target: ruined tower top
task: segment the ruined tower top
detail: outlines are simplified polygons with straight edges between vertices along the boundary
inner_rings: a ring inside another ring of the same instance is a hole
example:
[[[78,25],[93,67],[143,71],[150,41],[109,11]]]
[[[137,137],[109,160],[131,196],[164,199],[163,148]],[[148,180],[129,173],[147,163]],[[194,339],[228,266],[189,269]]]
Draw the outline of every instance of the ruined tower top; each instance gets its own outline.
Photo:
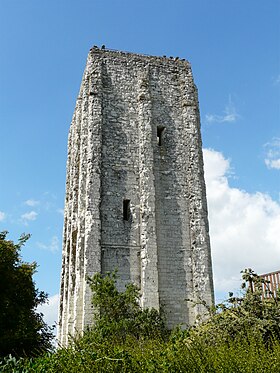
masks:
[[[90,49],[88,57],[93,55],[97,56],[98,55],[102,58],[122,58],[127,60],[125,61],[133,61],[135,62],[140,61],[145,62],[149,64],[173,63],[173,65],[177,65],[177,63],[184,65],[190,69],[190,63],[186,59],[177,57],[157,56],[150,55],[130,52],[111,49],[108,49],[103,46],[103,48],[99,48],[96,46],[94,46]]]
[[[201,297],[208,304],[213,303],[213,289],[211,261],[201,143],[198,99],[189,62],[176,58],[156,57],[95,48],[90,51],[69,133],[66,190],[59,330],[60,342],[67,344],[68,333],[80,332],[92,322],[91,293],[85,279],[97,272],[105,273],[117,268],[119,276],[118,283],[119,289],[132,280],[141,289],[141,303],[143,307],[163,307],[169,326],[192,323],[200,310],[198,306],[194,308],[185,299]]]

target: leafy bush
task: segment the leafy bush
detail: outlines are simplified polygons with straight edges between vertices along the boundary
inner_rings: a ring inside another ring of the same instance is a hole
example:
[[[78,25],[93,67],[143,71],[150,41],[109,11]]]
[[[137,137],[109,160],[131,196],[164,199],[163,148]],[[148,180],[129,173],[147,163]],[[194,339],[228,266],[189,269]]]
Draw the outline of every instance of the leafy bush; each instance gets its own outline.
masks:
[[[125,341],[128,336],[134,337],[138,340],[148,338],[165,338],[169,333],[165,325],[164,319],[158,311],[154,309],[142,309],[140,306],[140,293],[138,288],[132,283],[126,285],[126,289],[122,292],[117,289],[116,284],[117,273],[113,272],[104,276],[99,273],[95,274],[92,279],[88,280],[93,293],[92,302],[94,307],[97,311],[94,316],[94,327],[86,333],[84,338],[88,338],[93,333],[95,339],[97,333],[103,338],[112,337],[119,341]]]
[[[216,345],[210,344],[198,335],[191,340],[186,338],[185,331],[172,336],[169,341],[147,340],[138,341],[127,339],[125,343],[120,344],[110,343],[108,341],[85,344],[82,348],[73,347],[59,350],[53,354],[47,354],[41,357],[33,359],[23,359],[16,361],[7,361],[5,368],[0,370],[4,373],[27,373],[65,373],[124,372],[152,372],[175,373],[179,372],[202,373],[222,372],[229,373],[252,373],[256,372],[279,373],[280,369],[280,341],[274,341],[268,349],[261,337],[250,336],[245,340],[231,340],[227,343],[223,342]]]
[[[206,322],[193,329],[193,333],[203,335],[208,342],[218,343],[222,340],[227,341],[231,339],[247,339],[247,335],[259,337],[261,335],[265,344],[269,344],[274,339],[280,340],[280,301],[279,294],[275,295],[271,293],[269,298],[264,295],[263,288],[267,286],[267,281],[263,278],[259,276],[250,269],[245,269],[243,272],[243,282],[241,286],[243,293],[242,297],[237,297],[230,293],[227,301],[218,305],[213,309],[209,309],[210,316]]]
[[[0,372],[29,373],[72,373],[117,372],[210,373],[252,373],[256,372],[279,373],[280,369],[280,340],[276,323],[278,319],[278,299],[263,299],[260,292],[260,286],[263,280],[250,270],[245,270],[243,274],[244,282],[242,286],[246,290],[243,297],[236,298],[231,294],[227,303],[218,306],[210,311],[211,317],[192,328],[185,330],[177,329],[167,336],[163,321],[158,312],[154,310],[141,310],[139,306],[139,291],[132,285],[128,285],[124,292],[119,292],[116,288],[116,273],[107,276],[95,275],[91,281],[94,306],[100,310],[95,316],[95,326],[82,337],[74,340],[71,347],[58,349],[55,353],[48,353],[34,359],[21,359],[7,358],[0,366]],[[250,286],[252,279],[254,286]]]

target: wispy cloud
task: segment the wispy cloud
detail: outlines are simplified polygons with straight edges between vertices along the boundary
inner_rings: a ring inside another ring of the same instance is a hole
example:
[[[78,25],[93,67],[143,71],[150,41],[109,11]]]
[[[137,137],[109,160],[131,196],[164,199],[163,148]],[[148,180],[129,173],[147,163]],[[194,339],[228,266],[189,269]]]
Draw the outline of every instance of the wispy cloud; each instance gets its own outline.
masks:
[[[21,215],[21,218],[25,224],[26,223],[29,221],[33,221],[37,219],[38,213],[34,211],[30,211],[30,212],[25,213]]]
[[[55,252],[59,250],[60,244],[59,240],[57,236],[53,236],[49,244],[46,244],[39,242],[36,243],[38,248],[43,250],[52,251],[50,252]]]
[[[28,206],[33,207],[38,205],[41,203],[38,201],[33,199],[29,199],[25,201],[24,204]]]
[[[0,221],[3,221],[5,219],[6,215],[4,212],[0,211]]]
[[[226,105],[222,115],[212,114],[206,114],[206,122],[209,123],[231,123],[236,121],[240,116],[237,112],[236,108],[231,98],[231,96],[229,96],[229,100],[227,105]]]
[[[64,216],[64,209],[60,208],[58,210],[57,208],[57,212],[63,216]]]
[[[277,75],[279,76],[274,77],[273,82],[274,85],[280,85],[280,74]]]
[[[269,159],[265,159],[265,164],[266,164],[268,168],[272,169],[272,168],[276,169],[280,169],[280,158],[278,159],[273,160]]]
[[[264,145],[265,151],[265,157],[264,161],[266,165],[269,169],[280,169],[280,138],[273,138],[271,142],[267,143]]]

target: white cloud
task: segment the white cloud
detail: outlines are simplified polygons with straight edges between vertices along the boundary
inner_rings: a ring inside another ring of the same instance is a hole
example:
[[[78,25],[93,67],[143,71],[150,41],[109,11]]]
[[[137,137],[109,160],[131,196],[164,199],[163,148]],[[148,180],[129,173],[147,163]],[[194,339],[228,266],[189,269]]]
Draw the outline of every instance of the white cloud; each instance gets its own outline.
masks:
[[[27,200],[23,203],[28,206],[33,207],[39,205],[40,202],[36,200],[30,199]]]
[[[26,223],[28,222],[26,221],[33,221],[37,219],[38,213],[37,213],[34,211],[30,211],[30,212],[22,214],[21,217],[22,220]]]
[[[270,169],[274,168],[275,169],[280,169],[280,138],[275,138],[277,137],[273,138],[271,142],[267,143],[264,145],[265,151],[265,159],[264,161],[267,167]]]
[[[265,164],[266,164],[268,168],[280,169],[280,158],[278,159],[273,160],[269,159],[265,159]]]
[[[280,269],[279,253],[280,249],[279,233],[280,219],[280,204],[264,193],[255,193],[251,194],[239,189],[230,187],[228,180],[230,168],[230,162],[220,153],[210,149],[204,149],[205,176],[207,191],[210,230],[215,286],[216,292],[227,292],[238,288],[240,284],[240,273],[242,269],[250,267],[260,274],[274,271]]]
[[[44,316],[44,321],[50,326],[51,326],[57,323],[58,319],[58,313],[59,297],[59,293],[49,297],[48,305],[47,303],[42,305],[38,306],[37,311],[43,314]]]
[[[3,221],[5,219],[6,215],[4,212],[0,211],[0,221]]]
[[[55,252],[59,250],[60,244],[59,240],[57,236],[53,236],[49,244],[45,244],[40,242],[37,242],[37,246],[41,249],[53,252]]]
[[[237,112],[234,104],[232,101],[231,97],[229,97],[229,101],[224,110],[224,111],[222,115],[212,114],[206,114],[206,122],[209,123],[218,123],[235,122],[240,116]]]

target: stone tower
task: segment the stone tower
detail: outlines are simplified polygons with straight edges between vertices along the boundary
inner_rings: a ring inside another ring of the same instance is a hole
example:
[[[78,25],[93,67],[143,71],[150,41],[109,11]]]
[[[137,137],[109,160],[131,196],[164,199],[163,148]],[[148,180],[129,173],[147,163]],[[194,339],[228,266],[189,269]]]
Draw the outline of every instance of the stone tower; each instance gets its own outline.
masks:
[[[128,281],[137,284],[141,290],[141,306],[146,307],[163,308],[170,328],[178,323],[191,324],[200,311],[198,306],[194,308],[186,299],[200,297],[208,304],[213,303],[213,287],[205,186],[204,180],[198,99],[189,62],[178,59],[148,56],[94,48],[89,53],[69,134],[65,210],[59,329],[59,339],[62,344],[67,344],[68,334],[79,332],[92,323],[91,292],[85,279],[97,272],[104,273],[118,269],[118,285],[121,290]]]

